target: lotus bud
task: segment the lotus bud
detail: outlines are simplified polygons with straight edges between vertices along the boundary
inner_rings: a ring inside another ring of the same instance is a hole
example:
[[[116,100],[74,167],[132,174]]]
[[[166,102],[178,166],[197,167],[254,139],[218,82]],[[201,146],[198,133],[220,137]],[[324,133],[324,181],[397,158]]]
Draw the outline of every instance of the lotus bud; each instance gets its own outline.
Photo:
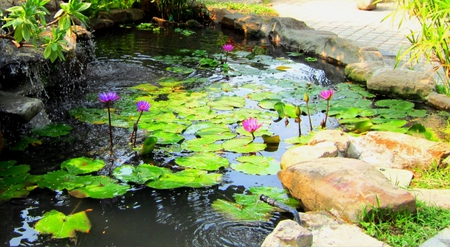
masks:
[[[300,117],[301,113],[301,110],[299,106],[297,104],[295,111],[296,116],[299,117]]]
[[[307,92],[305,92],[304,97],[304,101],[308,103],[309,101],[309,96]]]

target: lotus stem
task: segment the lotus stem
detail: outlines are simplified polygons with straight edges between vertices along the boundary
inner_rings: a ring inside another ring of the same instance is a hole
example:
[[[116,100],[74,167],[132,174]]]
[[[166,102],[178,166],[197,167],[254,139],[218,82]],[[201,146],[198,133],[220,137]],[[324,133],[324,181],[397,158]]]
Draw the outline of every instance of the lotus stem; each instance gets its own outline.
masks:
[[[110,142],[110,152],[112,155],[113,151],[113,143],[112,126],[111,121],[110,106],[110,102],[106,102],[107,104],[108,114],[109,126]]]

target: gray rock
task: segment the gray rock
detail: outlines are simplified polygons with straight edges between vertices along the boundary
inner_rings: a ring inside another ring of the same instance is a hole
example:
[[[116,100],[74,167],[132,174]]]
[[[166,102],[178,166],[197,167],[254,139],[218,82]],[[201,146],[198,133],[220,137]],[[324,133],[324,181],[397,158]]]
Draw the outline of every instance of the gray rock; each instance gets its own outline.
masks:
[[[312,146],[307,145],[305,146],[300,146],[292,148],[285,152],[282,157],[280,163],[281,169],[285,169],[302,161],[306,161],[314,158],[333,157],[338,157],[338,150],[335,145],[331,142],[322,142]]]
[[[396,70],[386,70],[381,73],[375,75],[367,80],[367,88],[375,93],[392,97],[396,97],[413,100],[426,100],[429,94],[434,91],[436,85],[433,79],[430,75],[415,71],[403,70]]]
[[[32,98],[25,97],[13,94],[0,91],[0,112],[14,115],[19,117],[28,122],[37,114],[43,109],[43,103],[40,99]]]
[[[420,245],[419,247],[449,247],[450,245],[450,228],[445,228],[445,229],[441,231],[430,239]]]
[[[266,238],[261,246],[264,247],[288,247],[286,246],[295,247],[308,247],[312,245],[313,239],[312,233],[308,230],[299,225],[297,222],[290,220],[284,220],[279,222],[275,229]]]
[[[428,104],[438,109],[444,110],[446,111],[450,111],[450,98],[447,96],[443,94],[439,94],[435,92],[433,92],[429,94],[427,100],[428,100]]]
[[[377,2],[374,0],[358,0],[356,1],[357,5],[357,8],[361,10],[373,10],[377,8]]]
[[[385,63],[382,61],[370,61],[372,62],[368,62],[356,63],[348,64],[345,68],[345,76],[350,80],[354,82],[361,82],[365,84],[374,74],[376,71],[387,67]]]
[[[347,135],[343,132],[339,130],[323,130],[314,135],[310,140],[308,144],[309,145],[313,146],[323,142],[329,142],[334,143],[339,152],[344,153],[346,153],[347,149],[350,145],[350,141]]]
[[[416,208],[415,200],[414,196],[407,191],[392,184],[387,178],[371,165],[365,162],[354,159],[338,158],[322,158],[301,162],[284,170],[278,171],[278,176],[284,187],[288,189],[292,196],[300,200],[306,211],[326,210],[332,212],[335,216],[343,219],[349,222],[357,222],[363,215],[363,209],[370,213],[375,207],[382,210],[397,211],[401,209],[415,212]]]

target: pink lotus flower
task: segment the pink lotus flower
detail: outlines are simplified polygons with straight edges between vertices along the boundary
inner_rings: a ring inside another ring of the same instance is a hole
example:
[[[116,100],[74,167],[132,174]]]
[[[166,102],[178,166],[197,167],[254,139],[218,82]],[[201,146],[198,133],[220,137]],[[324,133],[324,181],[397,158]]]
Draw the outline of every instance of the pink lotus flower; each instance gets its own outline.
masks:
[[[226,52],[230,52],[234,49],[233,45],[229,44],[226,44],[222,46],[222,49]]]
[[[100,93],[99,96],[99,101],[105,103],[117,100],[121,97],[115,93],[117,92],[109,92],[107,93]]]
[[[258,124],[258,123],[257,119],[253,118],[248,118],[250,119],[245,119],[242,123],[244,128],[247,132],[251,133],[253,140],[255,139],[254,132],[258,130],[262,125],[263,124]]]
[[[326,100],[329,101],[332,97],[334,95],[334,91],[331,89],[327,90],[325,90],[320,93],[320,97],[321,97]]]
[[[147,101],[139,101],[138,103],[137,101],[136,107],[137,105],[137,110],[140,112],[146,111],[150,111],[149,110],[151,106]]]

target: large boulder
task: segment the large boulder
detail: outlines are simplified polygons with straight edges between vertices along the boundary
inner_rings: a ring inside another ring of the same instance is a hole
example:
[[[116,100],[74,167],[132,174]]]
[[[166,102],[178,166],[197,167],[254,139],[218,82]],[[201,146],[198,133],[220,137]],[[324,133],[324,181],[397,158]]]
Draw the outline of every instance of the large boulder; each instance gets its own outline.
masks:
[[[336,146],[331,142],[321,142],[314,146],[302,146],[294,147],[285,152],[282,157],[280,163],[281,169],[285,169],[302,161],[306,161],[313,158],[338,157],[338,150]]]
[[[279,222],[275,229],[266,238],[261,246],[264,247],[291,247],[295,246],[302,247],[308,247],[312,245],[313,241],[313,237],[311,232],[301,226],[297,222],[290,220],[285,220],[280,222]]]
[[[279,172],[278,176],[284,187],[288,189],[292,196],[300,200],[306,211],[315,211],[326,210],[332,212],[338,217],[350,222],[357,222],[363,215],[364,209],[368,214],[374,209],[390,211],[409,210],[414,213],[416,209],[415,198],[411,193],[392,184],[387,178],[371,165],[360,160],[336,157],[338,158],[322,158],[301,162],[297,164]]]
[[[378,167],[385,167],[401,169],[407,169],[422,168],[427,169],[433,162],[437,162],[438,165],[442,164],[445,158],[450,155],[450,146],[442,142],[435,142],[405,134],[393,132],[377,132],[373,131],[358,137],[353,137],[349,136],[351,144],[347,151],[347,157],[359,159]]]

